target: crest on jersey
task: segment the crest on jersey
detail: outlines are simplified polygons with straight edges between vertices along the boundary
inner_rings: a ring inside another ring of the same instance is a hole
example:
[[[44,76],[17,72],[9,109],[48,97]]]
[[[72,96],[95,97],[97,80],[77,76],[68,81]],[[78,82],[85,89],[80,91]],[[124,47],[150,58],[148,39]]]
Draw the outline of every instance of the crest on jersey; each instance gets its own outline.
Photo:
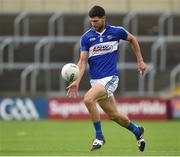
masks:
[[[112,35],[108,35],[107,37],[109,40],[112,39]]]
[[[103,42],[103,38],[101,36],[100,38],[100,42]]]

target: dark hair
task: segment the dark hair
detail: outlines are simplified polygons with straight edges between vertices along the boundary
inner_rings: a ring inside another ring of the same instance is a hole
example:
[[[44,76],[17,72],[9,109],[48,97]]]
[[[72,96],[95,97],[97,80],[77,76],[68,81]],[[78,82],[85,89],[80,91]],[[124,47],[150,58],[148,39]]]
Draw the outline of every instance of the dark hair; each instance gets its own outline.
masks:
[[[95,5],[95,6],[92,7],[89,12],[89,17],[91,17],[92,18],[98,16],[96,17],[101,17],[105,16],[105,12],[104,8],[103,8],[100,6]]]

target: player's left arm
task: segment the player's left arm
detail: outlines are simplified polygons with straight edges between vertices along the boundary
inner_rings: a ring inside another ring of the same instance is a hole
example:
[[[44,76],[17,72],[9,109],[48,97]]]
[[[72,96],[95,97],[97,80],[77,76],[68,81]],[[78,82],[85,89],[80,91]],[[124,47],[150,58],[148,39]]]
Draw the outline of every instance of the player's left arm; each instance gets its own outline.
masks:
[[[134,54],[135,53],[138,65],[138,69],[139,73],[143,75],[146,68],[146,65],[143,59],[139,43],[138,42],[138,41],[135,36],[128,32],[127,40],[127,42],[128,40],[131,45],[133,49]]]

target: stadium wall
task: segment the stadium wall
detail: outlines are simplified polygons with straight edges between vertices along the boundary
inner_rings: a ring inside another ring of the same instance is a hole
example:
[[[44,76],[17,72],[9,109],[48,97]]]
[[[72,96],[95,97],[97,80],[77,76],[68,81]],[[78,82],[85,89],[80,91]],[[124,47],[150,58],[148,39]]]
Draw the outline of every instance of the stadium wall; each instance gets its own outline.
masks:
[[[89,119],[89,115],[87,110],[81,98],[71,99],[73,98],[48,98],[50,99],[42,98],[25,98],[15,97],[11,98],[5,97],[7,98],[0,98],[0,120],[36,120],[40,119],[63,120],[84,120]],[[178,98],[165,99],[159,98],[124,98],[116,97],[118,110],[119,110],[127,115],[132,119],[143,120],[158,120],[175,119],[180,118],[180,97]],[[107,116],[100,107],[99,109],[102,119],[107,119]]]
[[[3,11],[59,11],[66,12],[64,11],[86,12],[90,9],[89,8],[96,4],[96,5],[100,5],[104,7],[108,11],[112,11],[116,12],[123,11],[179,11],[180,5],[180,0],[12,0],[0,0],[0,10]]]

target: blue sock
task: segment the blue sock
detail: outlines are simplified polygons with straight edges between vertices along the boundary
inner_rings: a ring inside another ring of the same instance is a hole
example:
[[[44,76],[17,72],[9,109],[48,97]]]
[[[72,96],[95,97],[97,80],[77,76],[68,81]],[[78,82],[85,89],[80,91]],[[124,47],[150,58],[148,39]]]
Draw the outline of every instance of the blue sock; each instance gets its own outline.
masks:
[[[103,137],[102,131],[101,128],[101,122],[99,121],[97,121],[93,123],[96,133],[96,138],[98,139],[102,139]]]
[[[140,131],[138,127],[135,123],[131,122],[130,122],[128,126],[128,128],[133,134],[134,132],[134,136],[135,134],[137,141],[139,139],[140,135]]]

